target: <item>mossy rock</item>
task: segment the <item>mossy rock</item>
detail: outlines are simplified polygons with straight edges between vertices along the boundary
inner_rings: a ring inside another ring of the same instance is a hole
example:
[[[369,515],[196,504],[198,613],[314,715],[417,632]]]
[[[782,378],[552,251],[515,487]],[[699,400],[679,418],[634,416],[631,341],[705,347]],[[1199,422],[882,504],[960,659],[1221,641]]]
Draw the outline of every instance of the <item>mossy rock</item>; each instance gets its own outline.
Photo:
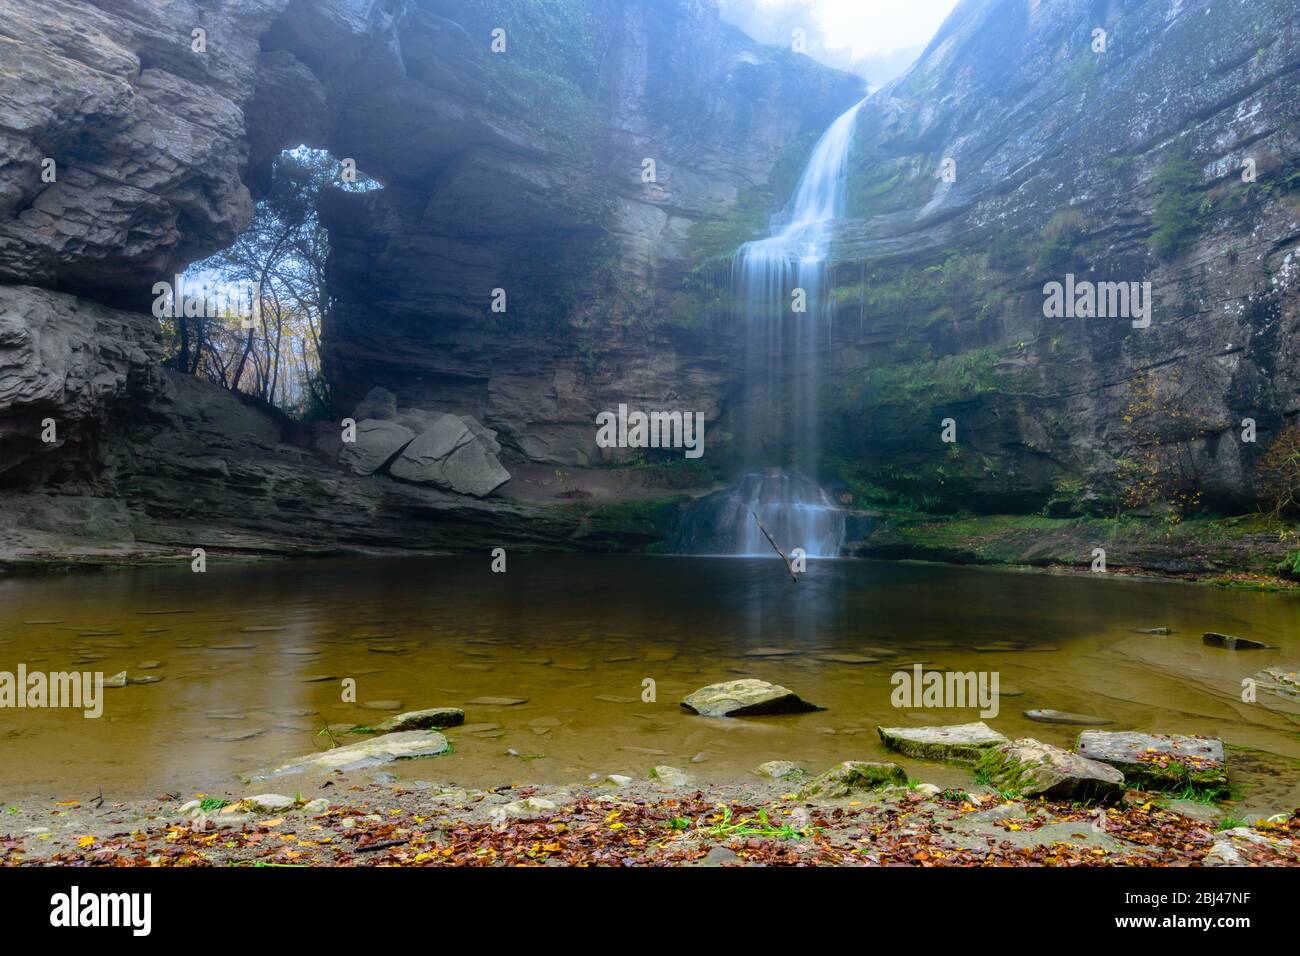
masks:
[[[966,764],[976,763],[988,748],[1008,742],[1008,738],[979,721],[967,724],[932,727],[896,728],[876,727],[886,748],[917,759]]]
[[[1223,743],[1217,738],[1125,732],[1086,731],[1079,736],[1075,750],[1080,754],[1118,769],[1131,787],[1149,790],[1180,792],[1189,789],[1211,796],[1227,795],[1229,787]]]
[[[858,793],[875,791],[888,786],[907,786],[907,775],[897,764],[856,761],[846,761],[823,773],[805,785],[797,794],[800,800],[824,800],[843,799]]]
[[[389,718],[376,726],[374,730],[379,733],[387,733],[427,729],[441,729],[463,724],[464,720],[464,712],[462,708],[440,707],[402,713]]]
[[[1030,738],[1023,738],[988,749],[976,764],[975,774],[999,789],[1014,792],[1026,797],[1041,797],[1052,800],[1112,802],[1122,797],[1125,787],[1125,776],[1114,767]]]

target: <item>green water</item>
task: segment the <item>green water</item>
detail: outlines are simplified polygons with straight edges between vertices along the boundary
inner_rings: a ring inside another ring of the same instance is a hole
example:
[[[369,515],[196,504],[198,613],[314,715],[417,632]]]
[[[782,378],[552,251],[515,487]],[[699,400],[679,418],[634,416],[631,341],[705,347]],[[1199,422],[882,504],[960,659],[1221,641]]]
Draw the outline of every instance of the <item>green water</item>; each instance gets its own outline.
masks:
[[[1300,707],[1261,691],[1256,704],[1241,701],[1241,681],[1268,664],[1300,665],[1296,597],[1099,576],[1061,576],[868,561],[815,562],[795,586],[778,559],[599,556],[511,557],[507,574],[493,574],[485,556],[431,559],[324,561],[222,567],[215,561],[206,573],[146,571],[0,581],[0,670],[88,670],[163,678],[158,682],[104,690],[104,716],[88,720],[72,709],[0,710],[0,800],[119,798],[240,785],[237,777],[328,745],[318,732],[324,723],[372,725],[394,711],[365,709],[364,702],[397,701],[403,709],[465,705],[469,731],[450,730],[454,754],[384,767],[401,778],[485,787],[520,782],[576,782],[617,771],[641,777],[655,763],[685,767],[700,781],[739,779],[765,759],[793,759],[814,770],[844,759],[884,759],[875,726],[956,723],[979,719],[976,709],[899,709],[891,704],[891,674],[914,661],[961,671],[997,672],[1006,695],[988,724],[1005,733],[1070,746],[1080,728],[1028,721],[1021,711],[1045,707],[1107,718],[1112,728],[1220,736],[1231,746],[1229,770],[1247,808],[1300,806]],[[790,717],[711,721],[682,711],[679,699],[699,686],[742,675],[780,682],[826,710]],[[1278,650],[1234,653],[1202,646],[1207,629],[1263,639]],[[904,761],[911,776],[945,785],[969,779],[961,769]],[[466,704],[484,695],[526,698],[511,707]],[[868,664],[824,660],[825,654],[881,658]],[[357,703],[342,701],[344,678],[356,680]],[[1157,625],[1174,629],[1167,637],[1134,633]],[[646,679],[654,682],[655,701],[642,700]]]

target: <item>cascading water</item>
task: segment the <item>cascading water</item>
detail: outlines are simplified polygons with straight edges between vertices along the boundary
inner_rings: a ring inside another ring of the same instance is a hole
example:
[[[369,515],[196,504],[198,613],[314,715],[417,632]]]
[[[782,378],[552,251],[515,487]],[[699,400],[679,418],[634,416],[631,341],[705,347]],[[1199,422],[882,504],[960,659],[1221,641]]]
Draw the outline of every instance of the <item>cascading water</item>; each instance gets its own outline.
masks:
[[[744,244],[732,263],[737,299],[747,325],[746,376],[743,415],[746,459],[755,469],[729,490],[721,507],[721,520],[733,522],[736,554],[770,553],[753,516],[757,516],[783,549],[801,547],[810,556],[836,556],[845,534],[843,515],[816,482],[817,440],[818,338],[823,326],[829,327],[832,305],[826,291],[826,258],[834,221],[843,216],[846,165],[857,115],[864,99],[839,117],[819,139],[786,209],[774,219],[772,236]],[[775,461],[789,462],[794,471],[759,466]]]

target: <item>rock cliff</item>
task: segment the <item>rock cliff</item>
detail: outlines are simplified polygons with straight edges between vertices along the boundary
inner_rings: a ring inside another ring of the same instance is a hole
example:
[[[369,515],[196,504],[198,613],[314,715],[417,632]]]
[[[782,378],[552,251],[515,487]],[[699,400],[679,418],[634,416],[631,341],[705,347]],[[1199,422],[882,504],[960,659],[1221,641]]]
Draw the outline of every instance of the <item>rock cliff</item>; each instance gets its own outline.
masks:
[[[861,95],[861,81],[756,43],[721,22],[708,0],[240,0],[0,1],[0,492],[11,505],[4,540],[21,543],[19,510],[64,535],[48,505],[105,518],[85,524],[108,543],[211,544],[257,549],[466,548],[511,541],[527,546],[637,546],[659,533],[653,526],[624,537],[576,503],[475,498],[408,484],[340,460],[336,426],[304,427],[158,366],[159,336],[148,311],[153,284],[229,242],[247,222],[279,150],[305,142],[352,160],[384,188],[322,197],[332,243],[323,361],[343,419],[377,385],[393,391],[398,407],[450,414],[490,429],[509,473],[606,465],[626,453],[595,446],[595,414],[623,403],[704,411],[712,466],[725,474],[746,328],[730,303],[729,257],[741,241],[766,234],[818,134]],[[1300,236],[1300,45],[1288,0],[964,0],[913,68],[862,107],[856,132],[848,214],[833,243],[834,326],[821,379],[822,478],[841,499],[1013,511],[1106,509],[1181,500],[1239,510],[1254,506],[1256,457],[1300,409],[1295,248]],[[1151,325],[1136,329],[1128,318],[1045,318],[1043,287],[1065,279],[1151,284]],[[941,421],[952,418],[957,442],[941,442]],[[1241,440],[1246,418],[1257,423],[1258,441]],[[44,420],[57,421],[57,440],[41,440]]]
[[[146,0],[53,1],[39,6],[5,0],[0,3],[0,369],[1,486],[15,508],[56,526],[40,495],[111,511],[103,543],[120,543],[124,513],[138,544],[221,543],[258,549],[384,547],[465,548],[506,537],[531,544],[610,540],[578,505],[477,504],[454,494],[361,475],[337,463],[338,443],[208,386],[158,369],[159,333],[147,311],[155,283],[230,242],[246,223],[278,151],[304,142],[350,159],[385,187],[369,194],[328,194],[321,205],[334,242],[328,280],[336,302],[324,333],[324,359],[342,418],[376,384],[391,388],[402,405],[483,420],[517,461],[561,464],[595,461],[594,414],[618,400],[681,398],[716,417],[726,387],[725,360],[678,334],[674,303],[695,251],[693,228],[724,223],[738,195],[771,194],[774,172],[859,93],[860,81],[749,41],[700,0],[488,1],[484,0],[225,0],[163,4]],[[503,479],[479,462],[470,475],[484,488]],[[55,419],[59,440],[41,441],[40,424]],[[505,290],[506,310],[490,310],[494,289]],[[504,52],[490,49],[497,28],[504,30]]]

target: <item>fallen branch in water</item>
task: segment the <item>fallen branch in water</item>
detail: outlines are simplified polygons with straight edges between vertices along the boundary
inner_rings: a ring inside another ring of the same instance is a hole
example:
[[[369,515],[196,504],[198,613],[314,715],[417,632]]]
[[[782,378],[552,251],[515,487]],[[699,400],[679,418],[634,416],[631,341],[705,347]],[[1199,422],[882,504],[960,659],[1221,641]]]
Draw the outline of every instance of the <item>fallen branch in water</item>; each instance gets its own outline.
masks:
[[[762,524],[756,513],[751,512],[751,514],[762,533],[769,543],[784,562],[793,582],[797,584],[798,580],[796,573],[789,558],[779,547],[775,541]]]

